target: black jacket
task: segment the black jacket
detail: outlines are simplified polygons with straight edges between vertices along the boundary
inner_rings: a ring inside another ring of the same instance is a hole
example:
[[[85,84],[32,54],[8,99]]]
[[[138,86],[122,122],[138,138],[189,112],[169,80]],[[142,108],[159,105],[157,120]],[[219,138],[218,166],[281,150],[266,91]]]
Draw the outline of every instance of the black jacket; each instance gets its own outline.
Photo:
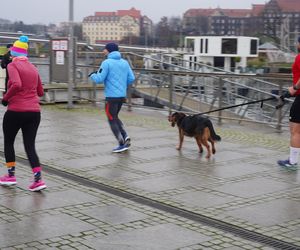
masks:
[[[11,62],[12,62],[11,55],[10,56],[10,51],[7,52],[7,53],[3,55],[3,57],[1,61],[1,68],[6,69],[8,64]]]
[[[9,77],[8,75],[8,71],[7,68],[8,64],[12,62],[10,51],[7,52],[7,53],[3,55],[3,57],[1,61],[1,68],[6,69],[5,85],[5,92],[3,93],[6,93],[7,89],[7,85]]]

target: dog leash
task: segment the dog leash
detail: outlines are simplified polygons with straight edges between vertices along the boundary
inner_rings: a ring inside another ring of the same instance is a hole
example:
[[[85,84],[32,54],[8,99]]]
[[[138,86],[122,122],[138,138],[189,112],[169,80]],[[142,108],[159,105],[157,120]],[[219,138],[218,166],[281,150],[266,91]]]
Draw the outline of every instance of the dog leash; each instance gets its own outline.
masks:
[[[218,109],[212,110],[206,112],[198,113],[201,115],[210,113],[220,111],[237,107],[251,104],[260,103],[261,103],[261,109],[263,106],[263,102],[273,100],[278,98],[274,96],[271,97],[259,100],[257,100],[241,104],[234,105],[223,107]],[[274,108],[278,109],[282,107],[285,103],[284,102],[284,98],[287,98],[282,95],[282,96],[279,97],[280,104],[279,104]]]

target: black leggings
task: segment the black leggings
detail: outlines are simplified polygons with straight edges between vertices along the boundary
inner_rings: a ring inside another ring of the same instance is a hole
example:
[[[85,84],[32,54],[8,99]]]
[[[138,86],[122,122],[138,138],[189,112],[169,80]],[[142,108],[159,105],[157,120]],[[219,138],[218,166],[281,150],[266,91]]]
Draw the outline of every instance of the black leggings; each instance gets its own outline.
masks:
[[[122,105],[124,101],[124,98],[112,98],[110,99],[106,99],[106,104],[105,106],[107,118],[112,131],[118,141],[120,145],[123,145],[127,134],[125,130],[124,126],[122,122],[119,118],[118,115],[121,109]]]
[[[23,140],[24,145],[26,153],[32,168],[39,167],[40,165],[39,159],[36,152],[35,147],[35,141],[38,128],[40,123],[41,117],[40,112],[22,112],[6,111],[3,120],[4,145],[4,151],[6,162],[15,162],[14,142],[17,134],[20,129],[22,130]]]

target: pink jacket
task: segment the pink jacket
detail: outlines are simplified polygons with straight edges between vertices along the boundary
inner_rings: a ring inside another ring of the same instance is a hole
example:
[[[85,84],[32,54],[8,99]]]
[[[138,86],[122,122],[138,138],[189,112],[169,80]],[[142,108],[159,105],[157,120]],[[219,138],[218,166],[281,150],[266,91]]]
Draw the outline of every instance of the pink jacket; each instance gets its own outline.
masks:
[[[15,57],[11,63],[7,67],[9,76],[8,87],[7,93],[3,96],[3,100],[8,101],[8,110],[20,112],[40,112],[39,97],[43,96],[44,92],[40,77],[37,68],[33,64],[29,62],[27,57]]]

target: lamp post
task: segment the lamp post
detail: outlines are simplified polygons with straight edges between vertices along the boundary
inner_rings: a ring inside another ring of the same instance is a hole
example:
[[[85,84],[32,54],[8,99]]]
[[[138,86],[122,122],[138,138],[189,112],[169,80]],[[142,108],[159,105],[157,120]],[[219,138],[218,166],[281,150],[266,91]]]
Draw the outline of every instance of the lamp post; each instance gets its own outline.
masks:
[[[74,32],[73,28],[74,12],[74,0],[69,0],[69,52],[69,67],[68,71],[69,75],[68,90],[68,106],[67,106],[69,109],[73,108],[73,89],[74,73],[73,75],[74,67]]]

